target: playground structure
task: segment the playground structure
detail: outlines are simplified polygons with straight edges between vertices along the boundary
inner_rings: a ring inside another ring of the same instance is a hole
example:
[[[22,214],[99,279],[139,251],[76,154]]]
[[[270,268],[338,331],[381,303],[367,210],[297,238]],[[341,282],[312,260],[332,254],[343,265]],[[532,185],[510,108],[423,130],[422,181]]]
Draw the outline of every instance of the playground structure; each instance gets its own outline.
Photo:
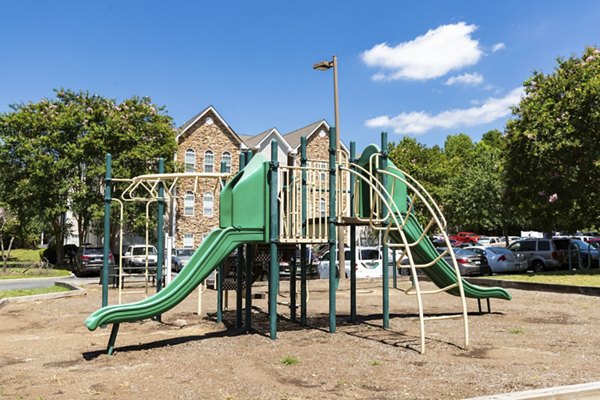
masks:
[[[242,326],[242,297],[245,297],[245,330],[251,330],[252,280],[252,244],[268,244],[270,256],[268,291],[270,338],[277,339],[277,298],[279,283],[278,244],[300,245],[300,325],[307,324],[307,271],[306,248],[308,244],[329,243],[330,265],[336,265],[336,225],[350,226],[351,265],[355,265],[356,225],[367,225],[383,234],[382,251],[383,265],[388,266],[388,247],[402,252],[398,260],[407,257],[412,284],[405,292],[416,296],[420,325],[420,351],[425,352],[425,320],[454,317],[458,315],[425,317],[423,299],[426,294],[446,292],[457,297],[462,311],[458,316],[463,319],[465,347],[469,345],[468,316],[466,298],[487,299],[494,298],[510,300],[511,295],[501,288],[485,288],[470,284],[462,279],[446,231],[446,222],[439,208],[421,185],[390,162],[387,157],[387,134],[382,132],[381,150],[374,145],[369,146],[356,158],[355,145],[351,142],[349,159],[335,153],[335,128],[331,128],[328,168],[317,167],[306,159],[306,139],[302,138],[300,166],[278,166],[276,142],[272,142],[270,162],[261,153],[253,157],[244,168],[226,183],[221,193],[219,224],[203,241],[186,266],[171,283],[162,290],[162,239],[158,239],[157,293],[139,302],[107,306],[108,266],[103,269],[103,307],[90,315],[84,322],[90,331],[104,325],[113,324],[106,352],[112,354],[120,324],[159,316],[183,300],[219,266],[227,256],[246,244],[246,259],[241,258],[242,251],[238,251],[236,326]],[[166,182],[182,178],[185,174],[159,174],[136,177],[132,180],[155,191],[159,209],[158,231],[162,233],[162,219]],[[329,268],[329,332],[336,332],[336,268]],[[384,266],[382,280],[382,301],[383,329],[389,328],[389,269]],[[356,279],[354,268],[350,268],[350,313],[352,322],[356,322]],[[440,255],[428,237],[435,232],[442,234],[448,250]],[[420,269],[439,289],[428,291],[421,290],[418,273]],[[105,200],[106,215],[110,215],[110,178],[107,165]],[[222,309],[222,272],[217,283],[218,296],[217,315],[218,320]],[[415,215],[417,209],[425,210],[430,217],[424,229]],[[290,293],[296,293],[296,271],[293,265],[290,277]],[[289,305],[292,322],[296,317],[296,298],[292,294]],[[443,259],[448,253],[452,258],[452,266]],[[397,268],[395,264],[392,273],[395,282]],[[105,218],[105,233],[110,222]],[[328,198],[328,206],[323,206],[324,198]],[[320,223],[327,222],[327,230]]]

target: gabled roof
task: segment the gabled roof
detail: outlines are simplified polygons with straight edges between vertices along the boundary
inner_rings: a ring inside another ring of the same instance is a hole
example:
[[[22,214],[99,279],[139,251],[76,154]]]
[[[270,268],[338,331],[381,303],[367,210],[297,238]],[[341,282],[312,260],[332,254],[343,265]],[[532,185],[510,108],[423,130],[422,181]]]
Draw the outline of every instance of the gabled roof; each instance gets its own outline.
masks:
[[[274,136],[278,141],[285,146],[285,151],[286,153],[292,150],[292,148],[282,135],[279,132],[275,127],[274,127],[267,130],[249,138],[244,140],[248,148],[252,149],[256,147],[260,148],[268,145],[267,139]]]
[[[314,134],[318,132],[319,128],[324,125],[326,131],[329,132],[330,126],[325,119],[318,121],[297,130],[291,132],[284,135],[284,137],[289,144],[294,150],[298,150],[300,146],[301,142],[301,137],[305,137],[308,139]],[[348,152],[348,148],[345,146],[343,142],[340,142],[342,149]]]
[[[213,106],[209,106],[197,114],[185,123],[179,128],[179,132],[176,139],[178,143],[180,138],[184,135],[188,129],[210,112],[212,112],[231,134],[240,144],[245,145],[244,141],[240,137],[225,121],[216,110]]]

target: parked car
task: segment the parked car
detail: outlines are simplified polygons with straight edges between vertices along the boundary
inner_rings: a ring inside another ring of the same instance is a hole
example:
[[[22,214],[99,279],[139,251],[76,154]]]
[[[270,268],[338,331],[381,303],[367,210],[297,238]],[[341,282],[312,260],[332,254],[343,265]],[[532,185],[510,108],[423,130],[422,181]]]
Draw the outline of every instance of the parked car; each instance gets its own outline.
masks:
[[[146,258],[149,269],[155,270],[157,263],[157,250],[154,246],[138,245],[130,245],[128,248],[123,257],[123,262],[126,269],[130,271],[135,270],[139,271],[146,266]]]
[[[517,253],[524,255],[528,262],[529,268],[537,272],[547,270],[558,269],[565,264],[570,239],[553,239],[529,238],[517,241],[508,246],[508,249]]]
[[[376,247],[356,247],[356,263],[354,267],[356,271],[356,278],[372,278],[381,277],[383,273],[381,251]],[[317,267],[320,279],[329,279],[329,252],[326,252],[322,257],[318,267]],[[350,277],[350,257],[351,253],[350,249],[346,249],[344,254],[345,260],[345,276]],[[389,269],[393,272],[392,258],[389,258]]]
[[[581,266],[582,268],[597,267],[599,266],[600,251],[595,247],[594,248],[593,243],[586,242],[582,240],[576,239],[571,239],[570,241],[569,248],[571,252],[571,262],[573,267],[577,267]],[[579,255],[579,263],[577,260],[577,252]],[[568,258],[566,261],[568,262]]]
[[[172,270],[177,272],[182,270],[181,269],[186,266],[189,260],[194,253],[194,249],[188,248],[177,248],[172,250],[171,263],[172,261]]]
[[[478,241],[478,244],[482,246],[493,247],[505,247],[506,245],[505,239],[500,237],[494,236],[481,236]]]
[[[479,238],[479,237],[476,233],[470,232],[459,232],[455,235],[451,235],[448,239],[461,243],[470,243],[474,244],[478,242]]]
[[[472,251],[461,248],[452,248],[459,268],[460,274],[464,276],[491,275],[492,271],[485,257]],[[444,257],[447,263],[452,267],[452,257],[448,252]],[[447,251],[447,248],[440,247],[436,249],[441,254]]]
[[[80,246],[77,250],[75,257],[75,264],[74,273],[78,276],[82,276],[94,273],[99,273],[104,264],[104,247],[92,246]],[[113,255],[109,252],[109,266],[115,266],[115,261]]]
[[[496,247],[474,246],[465,248],[467,250],[477,253],[485,257],[493,273],[514,272],[525,272],[528,268],[528,263],[523,254],[516,253],[503,247]]]

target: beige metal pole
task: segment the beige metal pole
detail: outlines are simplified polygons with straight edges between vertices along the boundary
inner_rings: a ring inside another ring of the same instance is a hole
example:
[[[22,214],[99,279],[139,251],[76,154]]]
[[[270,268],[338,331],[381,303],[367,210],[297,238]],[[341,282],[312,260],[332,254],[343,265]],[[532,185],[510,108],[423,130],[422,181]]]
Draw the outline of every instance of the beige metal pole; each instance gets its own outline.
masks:
[[[339,124],[339,110],[338,87],[338,70],[337,57],[335,54],[333,57],[334,93],[334,115],[336,131],[336,160],[339,165],[341,159],[340,155],[341,145],[341,132]],[[338,257],[340,276],[341,281],[346,281],[345,270],[345,231],[344,226],[340,224],[338,228],[337,236],[338,240]],[[337,198],[337,202],[342,202],[345,197]],[[339,216],[337,222],[341,224],[341,216]],[[353,266],[349,267],[353,269]],[[343,207],[338,208],[342,209]]]

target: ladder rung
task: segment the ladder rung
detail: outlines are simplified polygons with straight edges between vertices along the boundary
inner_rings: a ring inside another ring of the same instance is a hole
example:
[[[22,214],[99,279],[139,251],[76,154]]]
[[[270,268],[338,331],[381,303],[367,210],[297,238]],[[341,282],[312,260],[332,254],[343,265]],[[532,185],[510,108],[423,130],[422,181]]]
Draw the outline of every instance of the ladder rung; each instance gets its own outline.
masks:
[[[435,294],[443,292],[445,292],[454,288],[458,287],[458,282],[440,289],[424,291],[420,291],[421,294]],[[410,287],[404,291],[406,294],[410,294],[414,295],[417,294],[416,291],[415,286]]]

